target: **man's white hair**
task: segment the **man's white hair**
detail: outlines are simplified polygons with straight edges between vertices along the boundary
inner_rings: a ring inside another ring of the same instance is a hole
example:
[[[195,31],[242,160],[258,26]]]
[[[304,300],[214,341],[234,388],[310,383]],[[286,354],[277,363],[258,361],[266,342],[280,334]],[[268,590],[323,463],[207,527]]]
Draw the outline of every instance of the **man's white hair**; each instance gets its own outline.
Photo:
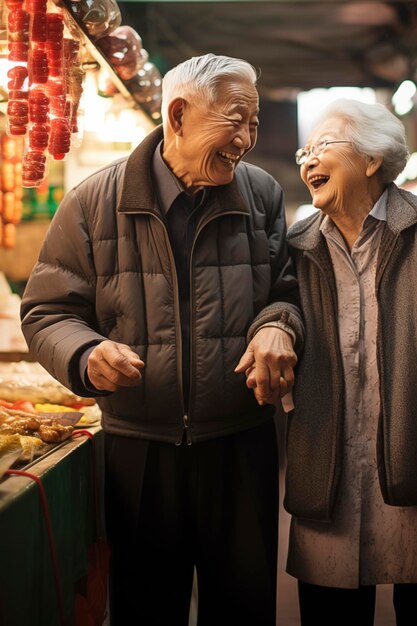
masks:
[[[174,97],[193,98],[206,103],[209,107],[215,99],[218,85],[228,80],[242,80],[247,81],[255,86],[258,78],[255,68],[248,62],[242,59],[210,54],[191,58],[181,63],[167,72],[162,81],[162,98],[161,111],[163,120],[166,120],[168,106]]]
[[[379,174],[383,183],[389,183],[395,180],[404,168],[409,157],[404,125],[387,107],[380,103],[371,104],[352,99],[345,99],[341,98],[334,101],[328,105],[315,123],[315,127],[333,116],[346,122],[346,136],[352,143],[357,152],[376,158],[382,157],[382,163],[379,169]]]

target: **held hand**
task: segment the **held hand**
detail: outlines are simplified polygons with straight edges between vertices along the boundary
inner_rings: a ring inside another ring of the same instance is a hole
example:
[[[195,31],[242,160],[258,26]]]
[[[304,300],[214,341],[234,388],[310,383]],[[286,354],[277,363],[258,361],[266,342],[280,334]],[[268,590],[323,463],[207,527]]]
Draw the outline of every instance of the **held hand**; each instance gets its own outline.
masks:
[[[139,384],[142,377],[140,371],[145,364],[136,353],[131,350],[127,345],[114,342],[109,340],[105,340],[94,348],[88,359],[87,368],[87,373],[91,382],[97,390],[115,391],[121,387],[131,387]]]
[[[255,398],[261,406],[268,404],[278,406],[279,400],[288,393],[286,383],[282,377],[280,380],[280,386],[276,389],[271,389],[266,393],[260,390],[260,387],[257,386],[256,366],[255,364],[245,371],[246,378],[246,384],[248,388],[253,390]]]
[[[280,398],[287,394],[292,389],[294,382],[294,374],[293,369],[297,362],[297,357],[294,351],[290,335],[281,329],[272,327],[266,327],[259,330],[249,344],[238,365],[234,371],[238,373],[245,372],[247,379],[246,383],[248,387],[253,389],[256,398],[259,404],[276,404]]]

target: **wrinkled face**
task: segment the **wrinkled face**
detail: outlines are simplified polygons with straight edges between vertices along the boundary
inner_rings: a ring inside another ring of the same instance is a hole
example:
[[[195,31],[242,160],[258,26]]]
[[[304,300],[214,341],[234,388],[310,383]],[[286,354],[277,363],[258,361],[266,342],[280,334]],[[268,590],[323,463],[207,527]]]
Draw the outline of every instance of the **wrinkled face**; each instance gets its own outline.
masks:
[[[350,142],[346,143],[332,143],[328,145],[316,156],[312,152],[300,167],[300,174],[303,181],[309,189],[314,206],[330,216],[354,211],[362,203],[367,202],[369,194],[369,178],[367,174],[367,169],[369,158],[356,152]],[[348,141],[344,122],[339,118],[330,118],[314,130],[306,145],[307,150],[310,146],[323,140],[336,141]]]
[[[177,151],[174,172],[184,183],[186,187],[193,188],[204,186],[216,186],[231,183],[236,165],[255,145],[257,136],[259,101],[258,92],[253,85],[245,81],[237,81],[224,84],[220,90],[218,99],[213,107],[203,102],[186,102],[183,113],[181,135],[177,142]]]

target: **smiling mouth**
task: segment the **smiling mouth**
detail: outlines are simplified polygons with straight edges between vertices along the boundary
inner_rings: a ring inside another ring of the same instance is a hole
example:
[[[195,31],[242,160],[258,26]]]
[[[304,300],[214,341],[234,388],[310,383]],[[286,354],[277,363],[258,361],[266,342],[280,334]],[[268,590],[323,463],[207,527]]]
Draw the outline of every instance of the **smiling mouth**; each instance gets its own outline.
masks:
[[[241,156],[235,154],[222,151],[219,151],[217,154],[222,162],[227,164],[230,165],[235,165]]]
[[[329,177],[328,176],[320,175],[315,175],[310,177],[308,181],[311,186],[316,190],[325,184],[326,184],[329,179]]]

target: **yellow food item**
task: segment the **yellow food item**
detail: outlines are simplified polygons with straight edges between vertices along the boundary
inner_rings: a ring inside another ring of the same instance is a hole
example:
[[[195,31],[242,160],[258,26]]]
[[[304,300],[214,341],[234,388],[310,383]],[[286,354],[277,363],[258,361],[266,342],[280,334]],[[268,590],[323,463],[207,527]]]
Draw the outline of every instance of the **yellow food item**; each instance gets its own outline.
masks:
[[[92,424],[99,423],[101,418],[101,413],[97,404],[79,407],[81,408],[75,409],[67,406],[50,403],[35,403],[34,405],[35,411],[39,413],[72,412],[76,411],[83,414],[77,422],[77,426],[89,425]]]
[[[38,457],[45,452],[47,448],[47,444],[39,438],[34,436],[29,436],[19,435],[22,451],[20,458],[21,461],[30,462],[34,459]]]
[[[22,447],[20,437],[18,434],[14,434],[10,435],[0,435],[0,480],[6,470],[8,470],[21,455],[22,453]]]
[[[37,451],[41,451],[44,446],[44,442],[40,438],[33,436],[29,436],[19,435],[22,448],[25,455],[32,455]]]
[[[7,454],[12,451],[21,450],[21,443],[19,434],[9,434],[5,435],[0,435],[0,456]]]
[[[35,411],[40,412],[73,412],[76,410],[68,406],[61,405],[49,403],[37,403],[34,405]]]
[[[35,410],[40,413],[44,412],[48,413],[61,412],[73,412],[76,410],[68,406],[61,405],[49,403],[36,403],[34,406]],[[77,423],[78,426],[85,425],[90,422],[84,414],[80,418]],[[83,413],[83,407],[79,408],[81,409],[77,409],[77,412]],[[87,409],[92,407],[86,407]]]

